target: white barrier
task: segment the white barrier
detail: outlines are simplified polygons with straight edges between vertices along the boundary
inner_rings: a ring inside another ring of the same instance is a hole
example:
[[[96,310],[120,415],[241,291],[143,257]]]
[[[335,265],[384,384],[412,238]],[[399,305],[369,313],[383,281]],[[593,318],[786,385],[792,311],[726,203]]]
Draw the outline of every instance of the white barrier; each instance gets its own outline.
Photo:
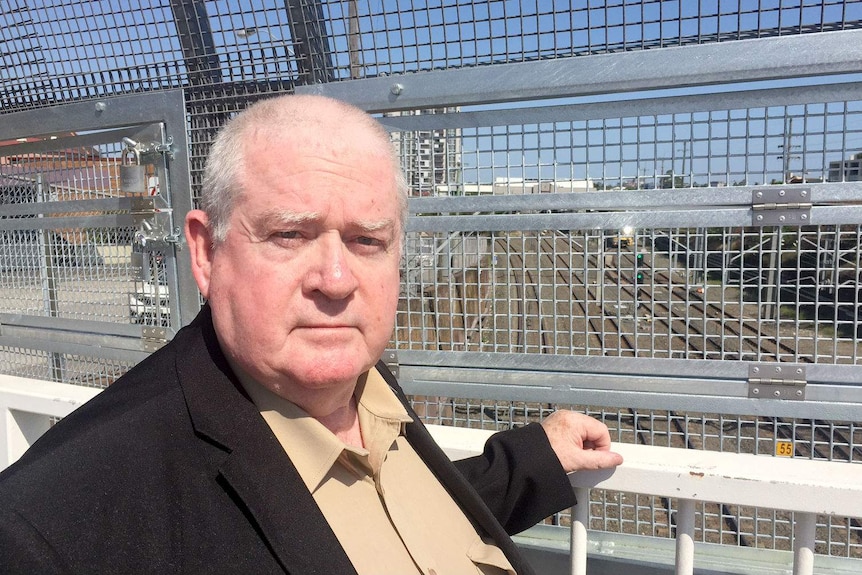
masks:
[[[814,549],[816,516],[820,514],[862,518],[862,464],[806,460],[623,444],[614,444],[612,448],[624,456],[624,464],[613,470],[589,471],[570,474],[571,481],[582,504],[572,509],[571,552],[571,574],[586,574],[589,489],[595,487],[678,499],[677,522],[676,574],[693,574],[695,500],[795,511],[793,575],[811,575],[814,571]],[[4,419],[0,431],[0,470],[17,460],[36,439],[49,428],[51,418],[63,417],[99,393],[101,389],[0,375],[0,415]],[[480,453],[491,431],[429,425],[430,433],[453,460]],[[862,560],[847,560],[857,562],[862,573]]]
[[[2,426],[0,430],[0,470],[4,469],[19,458],[50,426],[52,418],[64,417],[81,405],[99,393],[101,389],[5,375],[0,375],[0,415]]]
[[[571,558],[573,575],[586,575],[587,535],[589,516],[589,489],[595,487],[619,491],[675,498],[679,500],[677,516],[676,574],[683,575],[693,574],[694,548],[695,501],[705,501],[795,511],[793,575],[813,574],[816,515],[821,514],[858,518],[862,517],[862,464],[820,461],[623,444],[613,444],[612,449],[624,456],[624,464],[613,470],[588,471],[571,474],[570,479],[582,504],[572,510]],[[450,427],[428,426],[433,436],[453,460],[480,453],[484,443],[493,432]],[[862,572],[862,560],[847,560],[858,562],[858,572]]]

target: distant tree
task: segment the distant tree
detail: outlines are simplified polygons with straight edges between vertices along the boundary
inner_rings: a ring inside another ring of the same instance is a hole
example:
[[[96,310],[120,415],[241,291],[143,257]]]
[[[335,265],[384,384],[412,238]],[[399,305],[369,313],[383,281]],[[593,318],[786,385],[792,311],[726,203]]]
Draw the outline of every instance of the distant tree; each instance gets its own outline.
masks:
[[[685,187],[684,181],[684,177],[681,175],[674,175],[673,170],[668,170],[665,174],[661,179],[659,187],[662,189],[679,188]]]

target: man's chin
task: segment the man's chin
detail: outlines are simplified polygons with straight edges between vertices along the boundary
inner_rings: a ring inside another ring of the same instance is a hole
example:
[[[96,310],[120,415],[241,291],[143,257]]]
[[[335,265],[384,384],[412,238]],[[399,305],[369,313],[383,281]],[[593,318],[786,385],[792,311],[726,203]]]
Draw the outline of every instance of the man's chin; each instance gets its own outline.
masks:
[[[338,387],[355,384],[360,375],[367,371],[375,363],[359,358],[347,357],[342,348],[339,352],[318,354],[303,369],[297,364],[290,366],[292,373],[304,375],[305,380],[303,383],[308,387],[319,388]]]

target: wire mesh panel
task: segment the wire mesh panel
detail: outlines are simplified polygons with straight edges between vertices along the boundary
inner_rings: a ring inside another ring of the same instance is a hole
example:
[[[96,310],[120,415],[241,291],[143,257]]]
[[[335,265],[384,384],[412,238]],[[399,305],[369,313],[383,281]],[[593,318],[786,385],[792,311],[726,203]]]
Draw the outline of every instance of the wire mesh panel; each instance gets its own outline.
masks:
[[[94,149],[66,149],[39,153],[32,150],[13,151],[10,145],[0,161],[0,205],[11,214],[0,217],[0,268],[0,314],[10,317],[62,318],[68,320],[111,322],[128,322],[128,295],[131,291],[128,254],[124,254],[131,242],[132,228],[74,226],[45,226],[38,208],[16,216],[13,209],[41,206],[51,203],[96,200],[118,195],[119,176],[116,162],[105,158]],[[3,373],[59,381],[98,382],[94,374],[106,372],[79,358],[49,351],[4,346],[0,347],[0,363]],[[65,217],[95,215],[97,211],[64,213]],[[106,373],[114,373],[118,370],[111,366]]]
[[[733,2],[634,1],[616,0],[607,2],[413,1],[364,2],[355,0],[301,1],[258,0],[241,6],[222,1],[151,0],[121,7],[111,0],[50,0],[36,3],[19,0],[5,0],[3,8],[4,33],[0,41],[5,83],[2,94],[3,109],[21,109],[108,95],[188,87],[190,101],[248,101],[268,92],[289,90],[296,85],[442,69],[701,44],[859,28],[862,3],[853,0],[789,1],[748,4]]]
[[[401,306],[393,347],[427,353],[436,366],[446,359],[439,352],[473,352],[478,358],[470,367],[492,366],[502,354],[515,355],[506,365],[518,366],[517,356],[538,356],[702,360],[706,361],[860,366],[860,215],[852,210],[859,192],[854,169],[860,140],[859,93],[853,87],[846,101],[746,107],[710,110],[728,103],[723,95],[699,98],[697,112],[681,108],[673,114],[650,113],[664,104],[644,103],[634,117],[598,117],[604,108],[579,113],[594,118],[572,121],[559,120],[578,105],[547,106],[548,122],[493,124],[500,112],[476,107],[389,114],[382,120],[398,127],[392,139],[403,156],[417,216],[407,237]],[[453,385],[451,396],[419,395],[413,405],[430,422],[500,430],[540,419],[560,406],[585,411],[607,422],[615,441],[860,463],[860,421],[747,416],[726,413],[585,406],[556,401],[546,403],[464,398]],[[704,503],[698,510],[698,541],[784,550],[791,549],[792,513]],[[728,226],[732,194],[754,204],[759,189],[803,190],[813,200],[827,190],[850,190],[849,210],[833,222],[820,225],[755,225],[750,211]],[[676,501],[622,493],[593,492],[593,528],[621,533],[674,537]],[[861,558],[862,532],[853,518],[828,519],[818,530],[818,553]],[[642,387],[646,362],[631,372],[627,389]],[[708,217],[698,208],[723,197],[727,208],[712,208]],[[540,360],[519,369],[542,369]],[[463,389],[476,388],[468,373]],[[654,225],[660,219],[673,221],[673,225]],[[422,129],[408,130],[411,119]],[[694,386],[681,393],[702,393]],[[568,524],[563,514],[552,521]]]
[[[862,107],[856,52],[862,20],[862,2],[851,0],[742,2],[662,0],[552,1],[258,0],[240,3],[211,0],[149,0],[127,5],[108,0],[0,0],[0,141],[20,151],[0,150],[0,210],[0,372],[105,386],[147,352],[122,348],[106,358],[101,340],[66,339],[47,346],[38,336],[52,326],[74,331],[83,322],[99,322],[110,338],[178,325],[176,300],[197,298],[194,285],[172,280],[173,245],[137,250],[138,221],[117,222],[142,207],[86,208],[84,203],[117,198],[121,138],[95,144],[86,129],[74,135],[76,144],[50,152],[13,139],[33,133],[44,139],[48,114],[18,134],[8,130],[15,113],[77,102],[100,105],[107,116],[120,96],[182,89],[188,143],[172,148],[191,176],[177,197],[199,198],[203,163],[216,132],[233,115],[262,97],[302,90],[334,94],[380,112],[403,163],[414,204],[404,261],[402,294],[392,346],[438,363],[458,352],[473,363],[457,372],[446,391],[413,399],[428,421],[498,429],[540,419],[556,407],[571,406],[604,420],[617,441],[752,453],[860,462],[858,406],[836,411],[845,416],[814,419],[858,389]],[[809,366],[807,394],[820,393],[818,413],[768,417],[725,409],[720,400],[758,390],[744,369],[753,363]],[[786,513],[703,505],[698,516],[699,540],[785,549],[792,523]],[[675,502],[617,493],[594,493],[593,528],[669,537],[674,531]],[[570,390],[567,397],[484,397],[466,377],[497,363],[504,367],[491,375],[515,388],[532,373]],[[818,552],[860,558],[859,523],[833,520],[818,529]],[[776,201],[756,200],[756,192],[779,188],[797,194],[807,223],[757,222]],[[575,363],[587,365],[615,400],[603,402],[566,372]],[[630,403],[626,392],[641,390],[664,405]],[[474,198],[523,199],[520,203],[458,204]],[[414,105],[401,103],[418,92],[432,101]],[[659,54],[651,67],[627,57]],[[686,395],[699,404],[668,408]],[[52,213],[19,206],[54,204]],[[683,50],[719,47],[727,50],[705,54]],[[27,316],[26,325],[10,323],[10,316]],[[92,106],[73,115],[89,118]]]
[[[166,340],[168,332],[180,322],[175,253],[171,241],[177,238],[170,225],[172,210],[169,191],[178,179],[167,170],[173,140],[164,136],[164,122],[143,122],[148,106],[118,99],[95,106],[55,108],[48,114],[25,112],[9,116],[4,130],[19,130],[20,136],[0,147],[0,366],[7,373],[103,388]],[[161,119],[169,115],[163,109],[171,99],[149,98]],[[175,205],[183,206],[181,195]],[[122,114],[134,117],[135,124]]]
[[[4,229],[0,262],[4,286],[0,307],[5,312],[85,320],[128,321],[126,287],[118,289],[113,285],[128,281],[130,264],[128,253],[133,233],[131,226],[120,228],[42,226],[46,221],[36,213],[9,217],[5,225],[17,224],[13,229]],[[4,181],[2,203],[10,206],[119,197],[118,163],[93,150],[61,150],[42,154],[7,155],[0,158],[0,178]],[[84,217],[98,213],[80,211],[63,215]]]
[[[807,251],[797,247],[835,233],[800,228],[783,234],[773,229],[748,229],[709,233],[675,229],[655,229],[630,232],[631,244],[624,248],[620,232],[560,231],[413,236],[407,246],[425,243],[425,254],[409,254],[406,276],[401,327],[395,344],[411,349],[699,359],[712,359],[859,364],[857,271],[859,225],[844,230],[851,253],[844,258],[845,269],[818,270]],[[761,269],[760,263],[773,258],[784,267]],[[746,259],[739,241],[750,241],[752,256]],[[716,242],[710,251],[702,248],[713,240],[724,241],[726,249]],[[712,266],[703,263],[715,254]]]
[[[661,198],[670,205],[688,202],[704,203],[738,188],[760,190],[793,184],[813,200],[834,182],[856,191],[855,154],[862,142],[860,100],[791,106],[780,105],[670,114],[644,114],[630,117],[395,132],[394,137],[415,196],[529,196],[519,211],[524,231],[497,232],[477,214],[475,230],[484,225],[488,232],[459,231],[419,232],[408,237],[405,292],[408,326],[422,325],[424,331],[405,331],[395,343],[409,348],[568,354],[858,364],[860,231],[857,214],[833,225],[753,226],[750,217],[729,228],[714,218],[676,214],[674,227],[655,227],[653,214],[640,212],[635,216],[644,224],[616,226],[612,214],[631,203],[634,194],[672,190]],[[595,216],[590,229],[544,229],[540,219],[546,212],[589,212]],[[493,121],[494,113],[463,112],[455,108],[434,111],[439,115]],[[424,209],[419,199],[417,213],[446,213],[445,203]],[[696,106],[723,105],[724,94],[702,99]],[[558,194],[569,194],[565,209],[548,198]],[[588,193],[603,190],[611,197],[601,203]],[[570,107],[564,104],[549,119],[565,116]],[[399,118],[437,117],[424,112]],[[672,195],[676,188],[685,188],[688,195]],[[415,315],[425,305],[427,318]],[[792,125],[805,126],[797,136]],[[646,113],[654,104],[641,105]],[[437,341],[426,339],[434,331]]]

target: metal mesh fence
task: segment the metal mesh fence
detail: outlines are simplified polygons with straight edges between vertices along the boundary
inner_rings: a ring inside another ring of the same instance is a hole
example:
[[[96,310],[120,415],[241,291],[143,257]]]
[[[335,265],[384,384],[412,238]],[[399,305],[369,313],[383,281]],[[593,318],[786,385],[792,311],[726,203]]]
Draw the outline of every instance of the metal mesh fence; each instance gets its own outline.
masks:
[[[128,5],[109,0],[53,0],[42,2],[4,0],[0,51],[6,84],[0,93],[5,109],[20,109],[106,95],[181,87],[189,88],[191,96],[210,101],[249,101],[266,92],[290,90],[294,85],[441,69],[799,34],[859,28],[862,2],[787,0],[766,3],[657,1],[561,2],[458,1],[388,2],[259,0],[238,6],[224,1],[154,0]]]
[[[0,267],[4,276],[0,282],[0,312],[72,319],[129,322],[128,294],[133,291],[127,253],[124,259],[121,253],[129,247],[128,239],[119,242],[117,229],[111,231],[76,229],[75,233],[95,240],[87,243],[73,243],[59,231],[29,230],[7,232],[4,253],[0,254]]]
[[[192,198],[198,198],[204,159],[217,129],[251,102],[301,86],[421,72],[858,29],[862,26],[862,2],[791,0],[756,3],[610,0],[606,2],[416,1],[251,1],[149,0],[132,5],[108,0],[0,0],[0,115],[83,100],[183,88],[186,99]],[[541,355],[696,359],[860,365],[860,222],[813,226],[650,225],[644,225],[477,231],[418,231],[408,234],[395,348],[424,351],[471,351]],[[704,188],[704,194],[720,196],[725,189],[766,185],[852,185],[862,179],[862,101],[854,83],[839,83],[817,92],[818,80],[796,79],[768,86],[726,87],[682,94],[671,85],[661,94],[611,94],[603,97],[523,103],[524,108],[552,103],[544,120],[487,121],[495,106],[458,107],[441,100],[436,108],[401,112],[390,116],[477,115],[478,121],[392,131],[414,196],[536,196],[535,206],[516,215],[541,217],[555,210],[540,199],[554,193],[609,191],[620,197],[619,213],[639,192]],[[0,312],[68,320],[161,326],[167,312],[160,283],[136,280],[127,257],[134,229],[84,226],[50,229],[0,226]],[[791,440],[797,457],[860,463],[860,422],[576,406],[608,423],[616,441],[773,455],[777,441]],[[118,189],[113,167],[78,152],[0,160],[3,203],[37,201],[33,185],[38,173],[56,200],[92,200]],[[102,387],[132,366],[129,361],[8,346],[0,348],[0,372]],[[697,517],[700,541],[788,549],[791,518],[781,512],[703,505]],[[537,420],[562,405],[419,396],[413,401],[427,421],[497,430]],[[592,528],[671,537],[675,502],[628,494],[593,492]],[[818,528],[818,553],[862,558],[859,521],[832,519]],[[156,254],[146,265],[158,279],[162,265]],[[104,147],[103,157],[119,154],[119,147]]]
[[[398,141],[411,140],[413,145],[405,146],[405,165],[413,168],[411,181],[431,184],[412,188],[417,193],[514,194],[577,191],[594,188],[632,190],[756,185],[810,181],[843,181],[858,177],[859,167],[850,156],[862,145],[862,101],[851,101],[646,115],[517,125],[427,131],[398,136]],[[419,167],[416,152],[432,143],[439,148],[433,165]],[[724,96],[716,96],[710,105],[722,105]],[[648,110],[651,103],[641,105]]]
[[[520,231],[494,231],[488,217],[499,212],[464,213],[461,217],[477,225],[447,229],[430,225],[408,235],[401,308],[393,345],[401,349],[580,356],[699,359],[859,365],[859,225],[725,227],[703,219],[691,227],[541,228],[547,212],[593,210],[588,200],[561,210],[542,199],[552,193],[608,191],[625,207],[627,194],[703,187],[720,196],[726,188],[856,182],[860,120],[857,100],[748,107],[742,98],[729,109],[727,93],[697,102],[698,110],[657,114],[655,102],[644,102],[642,114],[623,117],[596,117],[575,121],[559,119],[578,106],[565,103],[543,123],[474,124],[496,119],[482,107],[421,110],[411,116],[472,115],[469,121],[424,121],[420,130],[393,133],[415,196],[530,196],[533,209],[518,212],[526,225]],[[574,407],[606,421],[616,442],[772,455],[779,444],[790,441],[795,457],[859,463],[860,422],[647,410],[594,408],[418,395],[413,405],[429,422],[500,430],[539,419],[559,407]],[[703,504],[698,510],[697,539],[704,542],[789,550],[793,519],[788,512]],[[593,527],[614,532],[673,537],[675,501],[628,494],[593,491]],[[825,519],[817,530],[818,553],[862,558],[857,519]],[[417,204],[419,216],[446,212]],[[568,518],[561,514],[552,521],[566,525]]]
[[[136,361],[112,360],[96,355],[63,354],[54,352],[4,346],[0,346],[0,372],[13,376],[68,383],[86,387],[105,388],[134,366]]]
[[[87,209],[85,201],[124,196],[119,184],[119,147],[111,145],[54,151],[3,154],[0,147],[0,204],[10,208],[55,204],[67,206],[67,211],[47,215],[32,213],[7,216],[0,233],[0,312],[66,319],[126,323],[130,320],[130,295],[135,293],[135,275],[130,257],[135,230],[133,226],[92,227],[86,224],[87,217],[101,215],[103,210]]]
[[[432,235],[419,233],[409,238],[415,246],[407,270],[395,346],[408,349],[549,354],[860,364],[857,267],[859,259],[859,226],[847,226],[841,231],[800,228],[784,233],[768,228],[733,230],[641,230],[631,233],[631,245],[624,247],[619,232],[562,231]],[[845,238],[844,266],[817,266],[816,257],[824,241]],[[768,258],[783,264],[768,266]]]

